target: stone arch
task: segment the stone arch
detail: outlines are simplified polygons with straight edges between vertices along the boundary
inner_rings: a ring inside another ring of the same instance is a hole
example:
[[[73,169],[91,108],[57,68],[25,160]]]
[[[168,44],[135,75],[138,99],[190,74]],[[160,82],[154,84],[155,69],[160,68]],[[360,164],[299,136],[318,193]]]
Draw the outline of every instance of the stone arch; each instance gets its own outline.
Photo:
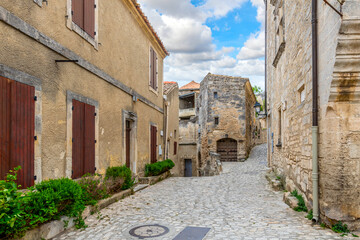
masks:
[[[217,153],[221,155],[220,156],[221,161],[230,162],[234,162],[238,161],[238,141],[232,138],[222,138],[217,141]]]

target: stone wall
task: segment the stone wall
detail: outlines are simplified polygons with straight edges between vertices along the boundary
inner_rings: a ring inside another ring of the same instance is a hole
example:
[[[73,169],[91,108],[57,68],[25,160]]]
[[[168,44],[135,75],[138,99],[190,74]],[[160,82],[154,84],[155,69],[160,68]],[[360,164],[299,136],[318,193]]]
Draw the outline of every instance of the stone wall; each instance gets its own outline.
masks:
[[[330,223],[340,220],[349,224],[353,228],[359,228],[360,191],[359,184],[360,173],[359,136],[359,123],[360,119],[359,110],[359,63],[356,59],[359,54],[359,40],[355,40],[359,34],[359,12],[360,1],[356,0],[345,1],[342,8],[337,0],[331,2],[338,10],[342,10],[344,15],[343,19],[330,7],[319,0],[318,20],[319,54],[319,158],[320,204],[321,220]],[[297,189],[306,199],[308,206],[312,207],[312,134],[311,130],[312,122],[312,52],[311,19],[311,1],[276,1],[267,1],[268,38],[267,43],[267,69],[269,138],[268,146],[269,154],[269,163],[278,174],[286,177],[288,190]]]

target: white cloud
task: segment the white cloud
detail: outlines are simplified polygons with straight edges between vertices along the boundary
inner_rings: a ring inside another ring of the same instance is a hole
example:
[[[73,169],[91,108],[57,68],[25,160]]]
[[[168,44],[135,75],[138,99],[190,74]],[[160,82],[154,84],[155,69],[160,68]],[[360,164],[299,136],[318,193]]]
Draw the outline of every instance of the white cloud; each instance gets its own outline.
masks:
[[[200,6],[196,7],[192,5],[190,0],[139,0],[142,8],[162,40],[165,46],[171,55],[166,58],[164,66],[164,79],[168,81],[177,81],[181,86],[192,80],[199,82],[209,73],[237,76],[249,77],[253,85],[257,85],[264,88],[264,60],[258,59],[264,56],[264,16],[265,10],[263,0],[250,0],[253,6],[257,7],[257,20],[262,23],[260,31],[250,35],[242,48],[227,47],[217,48],[212,37],[212,31],[221,31],[216,24],[212,29],[205,24],[208,19],[218,19],[224,17],[230,12],[239,7],[248,0],[205,0]],[[237,15],[233,21],[241,21],[241,16]],[[239,51],[236,57],[232,57],[234,51]],[[227,25],[223,30],[231,30]]]

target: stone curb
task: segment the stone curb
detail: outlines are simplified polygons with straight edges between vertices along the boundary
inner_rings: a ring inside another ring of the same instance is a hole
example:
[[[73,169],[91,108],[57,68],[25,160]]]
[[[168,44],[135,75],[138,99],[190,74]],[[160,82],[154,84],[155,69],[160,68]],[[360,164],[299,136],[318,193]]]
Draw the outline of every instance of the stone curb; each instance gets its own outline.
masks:
[[[140,184],[145,184],[152,185],[171,176],[171,175],[170,171],[166,171],[168,172],[162,173],[162,174],[158,176],[146,177],[139,177],[138,181],[139,181]]]

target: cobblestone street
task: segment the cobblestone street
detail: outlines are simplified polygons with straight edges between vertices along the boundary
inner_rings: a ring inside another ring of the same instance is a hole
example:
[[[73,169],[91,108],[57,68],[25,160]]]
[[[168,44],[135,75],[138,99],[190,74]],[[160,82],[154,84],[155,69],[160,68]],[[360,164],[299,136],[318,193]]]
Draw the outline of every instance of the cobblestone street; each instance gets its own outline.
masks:
[[[212,228],[204,239],[213,240],[220,239],[224,240],[239,239],[348,239],[327,229],[323,229],[319,226],[312,226],[310,221],[305,218],[306,213],[298,213],[288,207],[282,200],[283,193],[271,190],[265,178],[266,168],[266,146],[262,145],[254,148],[248,160],[243,163],[227,163],[223,165],[224,171],[220,176],[196,178],[171,178],[149,187],[102,210],[100,215],[95,214],[87,219],[88,228],[84,230],[70,230],[55,239],[134,239],[128,233],[130,229],[136,226],[148,224],[160,224],[169,228],[169,233],[157,239],[172,239],[187,226],[204,227]]]

